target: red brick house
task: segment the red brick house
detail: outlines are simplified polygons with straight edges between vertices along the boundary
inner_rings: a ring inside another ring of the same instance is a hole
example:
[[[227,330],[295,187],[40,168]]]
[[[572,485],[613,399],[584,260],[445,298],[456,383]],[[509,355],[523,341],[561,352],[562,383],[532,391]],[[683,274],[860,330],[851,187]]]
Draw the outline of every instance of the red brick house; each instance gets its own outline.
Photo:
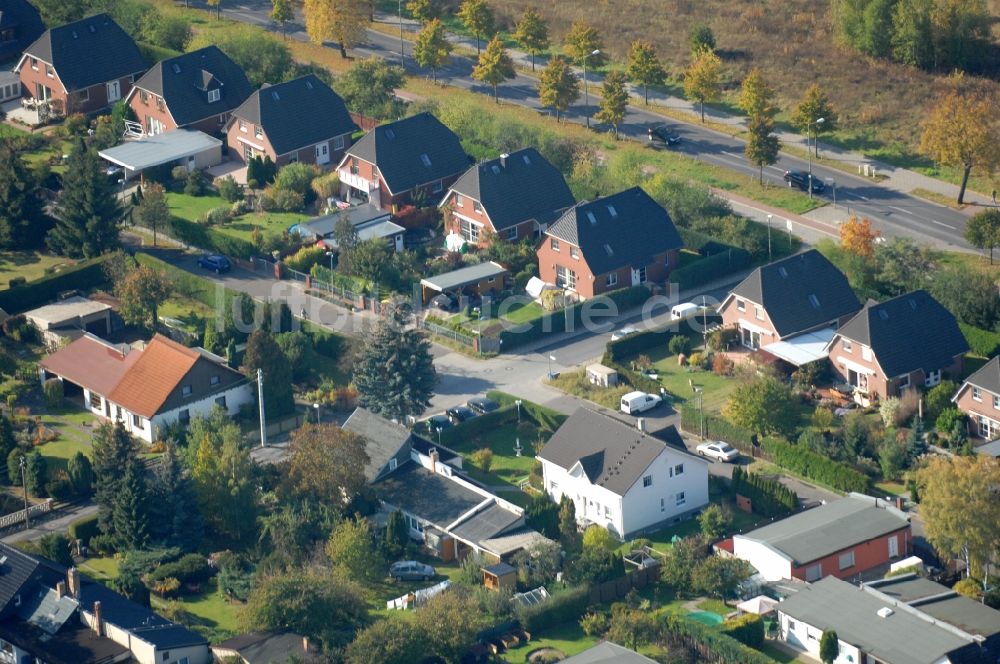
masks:
[[[469,166],[470,160],[462,148],[458,137],[435,117],[425,112],[374,128],[349,148],[337,167],[341,182],[342,194],[345,199],[368,202],[377,207],[394,212],[401,205],[436,200],[448,189]]]
[[[754,350],[784,341],[795,346],[795,339],[819,331],[829,335],[862,308],[846,277],[825,257],[814,248],[757,268],[733,289],[718,308],[724,326],[738,330],[740,344]],[[780,347],[774,347],[777,352],[781,352]]]
[[[467,243],[478,246],[485,246],[489,237],[510,241],[540,237],[542,231],[566,209],[575,204],[575,200],[561,173],[534,148],[525,148],[470,167],[452,186],[438,207],[450,212],[445,224],[448,232],[460,234]]]
[[[103,13],[48,30],[26,49],[14,70],[19,74],[24,94],[37,100],[50,102],[56,113],[94,113],[110,106],[128,94],[134,81],[148,68],[134,40],[107,14]]]
[[[989,441],[1000,439],[1000,355],[991,359],[981,368],[965,379],[951,401],[968,416],[969,435]]]
[[[232,153],[247,163],[251,157],[269,156],[279,167],[294,162],[314,164],[324,167],[337,161],[350,144],[352,135],[357,129],[342,99],[313,73],[293,80],[273,85],[266,85],[254,92],[233,112],[226,130],[228,146]]]
[[[126,99],[148,134],[155,135],[181,127],[194,129],[210,134],[217,134],[223,131],[232,111],[249,97],[253,89],[243,70],[214,45],[161,61],[156,64],[137,81]]]
[[[829,575],[846,580],[905,557],[912,553],[912,532],[907,516],[883,500],[854,493],[845,497],[788,517],[744,534],[733,536],[733,555],[750,563],[767,580],[797,579],[814,582]]]
[[[676,265],[683,242],[667,211],[640,188],[634,187],[609,196],[578,204],[565,211],[546,231],[536,251],[539,264],[539,277],[545,282],[575,293],[582,299],[590,298],[605,292],[642,284],[664,282]]]
[[[935,386],[944,378],[960,376],[963,357],[970,348],[953,315],[924,290],[918,290],[880,303],[870,301],[837,331],[826,348],[834,371],[846,382],[854,386],[856,395],[871,399],[898,396],[910,388]]]

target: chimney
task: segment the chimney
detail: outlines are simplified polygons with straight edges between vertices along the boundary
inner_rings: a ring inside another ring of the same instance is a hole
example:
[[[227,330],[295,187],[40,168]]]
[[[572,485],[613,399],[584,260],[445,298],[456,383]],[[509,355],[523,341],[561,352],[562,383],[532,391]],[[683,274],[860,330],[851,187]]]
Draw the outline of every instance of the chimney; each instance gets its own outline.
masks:
[[[429,452],[429,456],[431,463],[431,467],[430,469],[432,473],[436,473],[436,466],[439,460],[439,454],[436,448],[432,447]]]
[[[901,496],[896,496],[895,498],[896,508],[901,511],[904,509],[904,498]]]
[[[504,153],[500,155],[499,159],[501,168],[506,168],[507,160],[509,155],[506,153]]]
[[[638,418],[637,421],[637,427],[640,432],[645,433],[646,433],[646,423],[644,418]]]
[[[302,644],[303,652],[308,653],[310,652],[310,642],[308,636],[302,636]]]
[[[67,572],[67,589],[69,595],[75,598],[79,598],[80,584],[80,576],[79,572],[75,567],[71,567]]]
[[[103,636],[103,621],[101,603],[100,601],[95,601],[93,605],[93,631],[98,636]]]
[[[56,584],[56,589],[57,598],[63,598],[66,594],[66,582],[61,581]]]

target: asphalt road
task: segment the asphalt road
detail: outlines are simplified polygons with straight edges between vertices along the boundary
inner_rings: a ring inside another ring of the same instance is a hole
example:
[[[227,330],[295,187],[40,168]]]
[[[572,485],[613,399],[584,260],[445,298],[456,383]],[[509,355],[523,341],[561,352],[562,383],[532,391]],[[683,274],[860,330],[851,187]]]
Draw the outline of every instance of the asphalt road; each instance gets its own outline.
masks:
[[[962,238],[967,217],[956,210],[895,191],[837,169],[814,164],[812,170],[814,177],[835,182],[837,204],[849,207],[851,213],[869,217],[875,226],[887,236],[903,236],[941,246],[968,249],[969,245]],[[730,136],[696,124],[686,124],[670,119],[670,123],[683,138],[677,150],[708,163],[715,164],[749,176],[757,176],[758,168],[743,158],[744,142]],[[441,82],[486,95],[492,95],[492,88],[470,78],[474,63],[470,58],[454,55],[436,74]],[[518,71],[516,78],[499,86],[499,98],[548,114],[537,99],[537,80]],[[355,57],[375,56],[399,62],[400,38],[369,30],[365,44],[350,50]],[[268,0],[247,0],[237,5],[229,5],[223,13],[229,18],[262,26],[273,30],[277,27],[267,17],[272,5]],[[663,116],[630,106],[625,119],[619,129],[623,135],[635,140],[647,142],[647,128],[667,121]],[[783,154],[776,165],[764,169],[765,180],[784,185],[783,175],[786,170],[808,170],[807,160]],[[596,113],[600,86],[590,83],[590,106],[580,102],[563,117],[571,122],[583,123],[586,116]],[[431,72],[418,67],[411,57],[412,44],[404,43],[406,69],[429,77]],[[289,39],[307,40],[301,21],[287,25]],[[820,198],[833,202],[833,188],[828,186]]]

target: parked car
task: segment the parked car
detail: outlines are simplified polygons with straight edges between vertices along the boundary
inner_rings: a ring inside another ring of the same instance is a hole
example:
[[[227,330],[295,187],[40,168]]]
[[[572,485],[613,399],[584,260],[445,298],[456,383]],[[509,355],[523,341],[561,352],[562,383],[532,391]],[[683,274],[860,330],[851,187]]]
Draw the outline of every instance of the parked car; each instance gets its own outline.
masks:
[[[476,397],[467,401],[467,406],[478,414],[485,414],[499,409],[500,405],[495,401],[486,397]]]
[[[628,325],[612,333],[611,337],[611,341],[617,341],[626,337],[636,333],[640,330],[632,326]]]
[[[710,441],[698,445],[696,448],[697,453],[702,456],[723,462],[731,462],[736,460],[740,455],[739,451],[732,447],[727,443],[720,441]]]
[[[415,561],[397,561],[390,566],[389,575],[398,581],[406,580],[411,581],[421,580],[428,581],[436,576],[436,571],[432,566]]]
[[[451,422],[456,425],[475,417],[476,413],[470,408],[466,406],[459,406],[447,410],[446,415]]]
[[[681,141],[681,137],[673,128],[665,124],[649,128],[648,132],[649,140],[653,142],[660,142],[668,146],[677,144]]]
[[[215,271],[217,274],[231,270],[231,263],[227,258],[221,255],[214,254],[212,255],[204,255],[198,258],[198,265],[203,268]]]
[[[804,191],[808,191],[810,178],[808,173],[802,171],[790,170],[784,173],[784,180],[790,187],[794,185]],[[824,191],[825,185],[821,178],[814,174],[812,177],[812,189],[813,193],[819,193]]]
[[[430,300],[430,306],[446,312],[457,312],[458,308],[458,302],[450,295],[445,293],[441,293]]]
[[[636,414],[641,413],[656,407],[662,402],[662,398],[658,395],[654,395],[639,391],[633,391],[622,396],[620,404],[621,411],[627,414]]]
[[[453,426],[452,422],[447,415],[438,414],[430,417],[423,423],[428,433],[435,436],[438,429],[447,429]]]

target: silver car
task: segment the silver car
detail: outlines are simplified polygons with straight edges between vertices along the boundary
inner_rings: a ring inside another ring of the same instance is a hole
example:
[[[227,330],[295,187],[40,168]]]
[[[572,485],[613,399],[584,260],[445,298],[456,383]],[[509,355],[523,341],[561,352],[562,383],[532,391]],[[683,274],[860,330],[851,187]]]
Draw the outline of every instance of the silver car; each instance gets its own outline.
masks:
[[[407,580],[409,581],[420,580],[428,581],[436,576],[436,571],[432,566],[415,561],[399,561],[394,563],[390,566],[389,575],[398,581]]]

